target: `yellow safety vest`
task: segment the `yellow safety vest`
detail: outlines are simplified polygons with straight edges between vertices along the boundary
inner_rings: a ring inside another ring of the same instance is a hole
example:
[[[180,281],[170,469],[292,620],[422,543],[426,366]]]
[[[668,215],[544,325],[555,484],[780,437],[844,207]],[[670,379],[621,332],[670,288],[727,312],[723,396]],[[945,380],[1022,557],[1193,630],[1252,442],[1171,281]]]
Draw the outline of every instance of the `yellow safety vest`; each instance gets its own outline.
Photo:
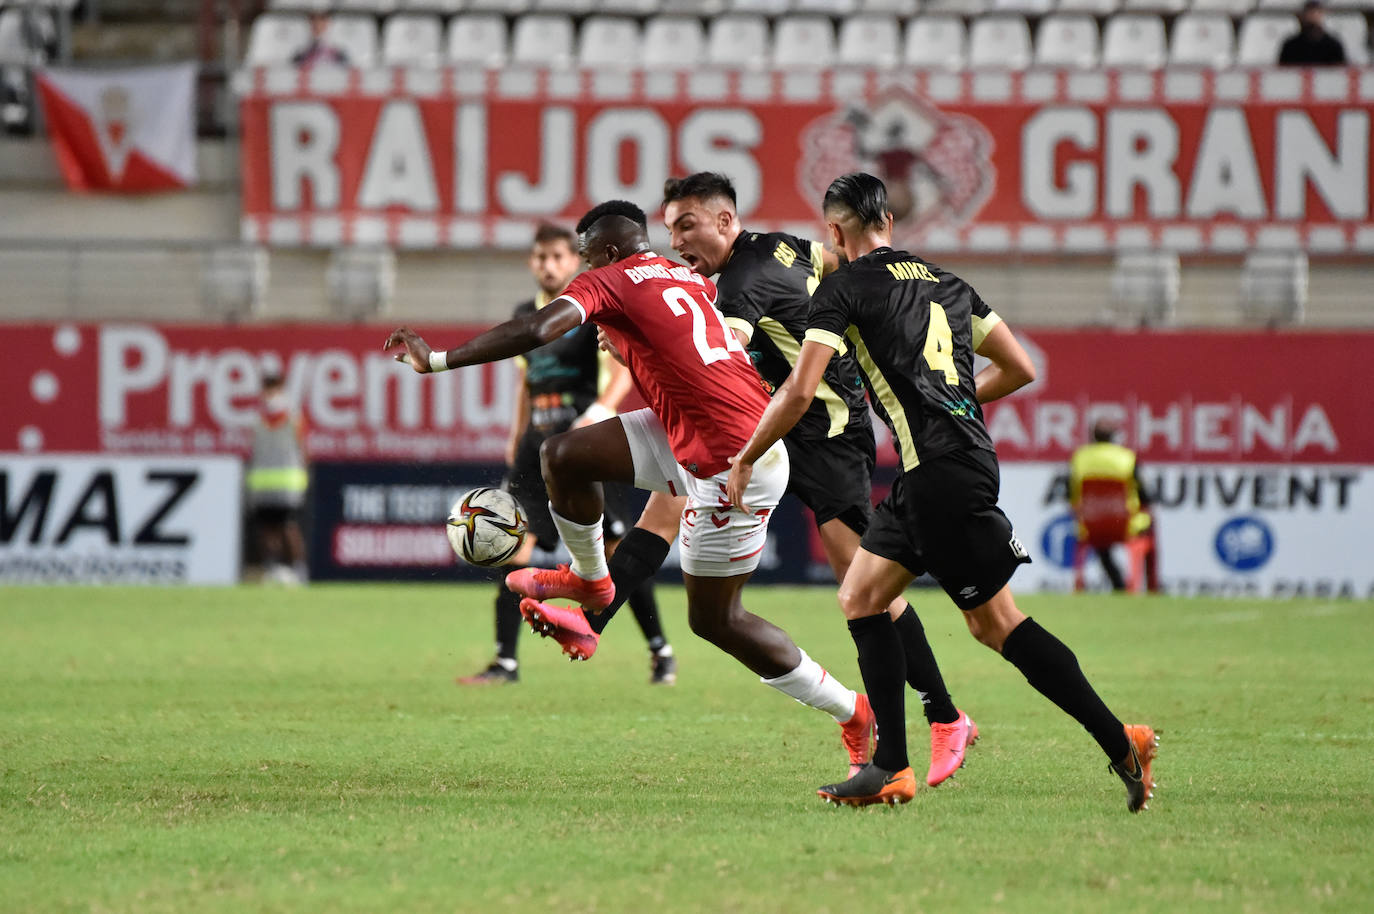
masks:
[[[1076,507],[1080,500],[1083,480],[1088,479],[1106,479],[1123,482],[1126,490],[1127,508],[1130,513],[1129,534],[1135,536],[1149,528],[1151,521],[1150,513],[1140,510],[1139,492],[1135,477],[1136,454],[1128,448],[1111,442],[1096,442],[1081,447],[1075,451],[1070,460],[1070,503]]]

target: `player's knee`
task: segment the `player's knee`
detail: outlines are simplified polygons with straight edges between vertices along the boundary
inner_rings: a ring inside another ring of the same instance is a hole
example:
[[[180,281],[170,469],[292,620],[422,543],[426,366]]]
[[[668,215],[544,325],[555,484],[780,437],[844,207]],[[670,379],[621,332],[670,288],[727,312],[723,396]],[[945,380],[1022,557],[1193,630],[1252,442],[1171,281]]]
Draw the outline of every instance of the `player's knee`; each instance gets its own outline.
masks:
[[[842,585],[838,592],[838,602],[846,619],[857,619],[876,614],[886,609],[886,604],[867,589],[859,587]]]
[[[545,478],[555,477],[565,474],[568,468],[571,457],[571,451],[565,435],[559,434],[548,438],[540,445],[540,452],[541,470]]]

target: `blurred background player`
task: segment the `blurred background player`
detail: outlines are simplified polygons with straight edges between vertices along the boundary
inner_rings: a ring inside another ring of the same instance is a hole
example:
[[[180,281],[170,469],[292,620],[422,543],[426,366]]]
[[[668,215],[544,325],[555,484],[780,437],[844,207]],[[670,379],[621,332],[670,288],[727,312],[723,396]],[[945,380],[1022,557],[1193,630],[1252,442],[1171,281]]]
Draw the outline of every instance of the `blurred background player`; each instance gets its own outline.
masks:
[[[1109,421],[1097,421],[1092,428],[1092,442],[1077,449],[1070,459],[1069,498],[1077,520],[1077,541],[1080,549],[1090,545],[1114,591],[1126,591],[1127,583],[1112,554],[1112,546],[1119,543],[1141,551],[1147,590],[1153,594],[1159,591],[1153,517],[1139,477],[1139,464],[1135,452],[1115,441],[1119,430]],[[1081,562],[1075,558],[1076,589],[1081,587]]]
[[[507,450],[507,488],[526,511],[531,535],[509,564],[520,567],[532,564],[551,564],[559,543],[558,532],[548,510],[548,495],[540,468],[540,447],[549,436],[614,416],[633,383],[626,368],[599,351],[595,326],[589,322],[515,359],[521,374]],[[545,307],[577,273],[581,263],[573,231],[547,223],[536,230],[528,265],[539,287],[535,297],[515,307],[514,317],[525,317]],[[463,686],[518,682],[517,644],[522,624],[519,596],[500,584],[495,602],[496,656],[486,670],[457,680]],[[650,649],[651,683],[672,684],[676,679],[676,660],[661,628],[652,579],[641,581],[626,595]],[[624,523],[608,513],[607,551],[611,553],[624,531]]]
[[[837,260],[822,245],[789,234],[746,232],[738,218],[734,185],[722,174],[703,172],[665,183],[664,219],[673,247],[683,261],[704,275],[717,275],[718,306],[771,390],[787,380],[801,346],[812,294],[823,275],[837,267]],[[799,498],[812,512],[828,560],[838,582],[842,581],[872,515],[871,478],[875,462],[875,445],[863,380],[851,354],[832,359],[809,407],[784,440],[791,464],[787,492]],[[967,748],[977,737],[977,725],[954,705],[915,610],[898,597],[890,609],[904,648],[909,683],[920,695],[931,732],[931,760],[926,782],[935,787],[962,766]],[[661,563],[676,525],[656,534],[651,518],[663,496],[658,494],[609,566],[618,588],[639,581],[630,568],[647,577]],[[619,605],[588,617],[588,625],[599,635]]]
[[[263,581],[291,585],[302,583],[307,577],[304,542],[300,521],[309,479],[304,445],[304,426],[298,414],[291,408],[281,375],[269,372],[263,376],[258,413],[246,475],[247,498],[250,511],[250,523],[263,568]]]
[[[549,599],[572,599],[594,613],[613,600],[615,589],[602,548],[604,524],[603,482],[630,482],[642,489],[687,497],[679,520],[683,578],[692,631],[739,661],[772,688],[830,716],[840,725],[851,766],[866,761],[872,741],[872,716],[865,698],[844,686],[799,648],[783,630],[745,609],[741,592],[761,559],[771,512],[787,487],[787,450],[779,443],[762,455],[748,495],[757,510],[741,511],[724,500],[728,456],[738,450],[768,404],[768,397],[744,349],[713,305],[718,293],[712,281],[649,250],[645,213],[631,202],[609,201],[591,209],[578,224],[580,249],[590,267],[544,309],[499,325],[453,350],[435,351],[408,327],[393,330],[383,347],[405,346],[399,358],[421,374],[492,361],[527,352],[591,321],[598,324],[625,361],[648,407],[554,436],[540,449],[551,514],[573,562],[554,570],[522,569],[507,575],[507,585],[522,594],[521,612],[575,659],[589,659],[598,644],[582,613],[545,603]]]
[[[1107,755],[1111,767],[1126,785],[1129,811],[1140,811],[1149,799],[1155,736],[1150,727],[1122,725],[1092,689],[1071,650],[1017,608],[1008,582],[1018,565],[1030,560],[998,505],[999,466],[979,405],[1012,393],[1036,377],[1032,361],[1001,318],[960,278],[890,245],[893,222],[881,180],[860,172],[835,179],[822,205],[831,244],[844,265],[824,280],[814,296],[803,347],[792,374],[773,399],[746,446],[733,459],[728,485],[730,502],[745,508],[753,465],[805,412],[831,359],[853,349],[875,399],[875,407],[890,428],[903,470],[865,535],[839,593],[880,735],[872,763],[844,782],[819,788],[826,800],[856,805],[905,802],[915,794],[914,777],[907,760],[904,701],[905,662],[887,606],[921,573],[930,572],[962,612],[971,634],[1018,668],[1030,684],[1085,727]],[[974,376],[974,352],[991,362]]]

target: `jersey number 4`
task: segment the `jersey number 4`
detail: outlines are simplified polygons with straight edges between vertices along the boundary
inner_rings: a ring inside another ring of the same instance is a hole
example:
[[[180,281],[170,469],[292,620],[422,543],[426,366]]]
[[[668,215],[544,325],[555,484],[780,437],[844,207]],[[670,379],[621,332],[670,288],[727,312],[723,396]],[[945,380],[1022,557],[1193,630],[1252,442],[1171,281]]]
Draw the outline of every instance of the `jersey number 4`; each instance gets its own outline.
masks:
[[[958,387],[959,378],[953,355],[953,347],[952,334],[945,311],[940,304],[932,301],[929,306],[930,313],[928,331],[923,352],[924,358],[931,371],[942,372],[948,385]]]
[[[679,287],[667,287],[662,294],[665,302],[675,316],[683,316],[690,313],[692,318],[692,336],[695,347],[706,365],[729,358],[732,351],[743,353],[744,349],[734,334],[726,325],[718,310],[708,303],[704,308],[710,312],[713,326],[708,330],[707,318],[701,304],[687,291]],[[721,345],[713,345],[707,336],[718,327]]]

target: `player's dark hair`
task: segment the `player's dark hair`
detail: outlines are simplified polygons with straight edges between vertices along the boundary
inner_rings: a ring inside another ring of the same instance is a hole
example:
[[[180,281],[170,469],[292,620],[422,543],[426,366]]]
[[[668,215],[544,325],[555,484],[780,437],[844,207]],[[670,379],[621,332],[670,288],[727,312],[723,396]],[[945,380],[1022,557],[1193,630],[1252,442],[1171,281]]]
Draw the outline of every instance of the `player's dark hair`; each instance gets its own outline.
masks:
[[[261,377],[261,388],[263,391],[278,388],[284,387],[284,379],[281,373],[275,370],[266,370]]]
[[[643,210],[633,203],[622,200],[614,200],[601,203],[594,207],[585,214],[578,223],[576,229],[577,234],[582,235],[597,222],[605,216],[620,216],[628,219],[636,223],[647,231],[647,218]]]
[[[843,175],[831,182],[824,196],[823,210],[828,212],[833,208],[847,209],[858,218],[862,228],[883,228],[887,225],[888,209],[888,200],[885,186],[881,180],[870,174],[860,172]]]
[[[737,202],[736,192],[731,180],[723,174],[712,172],[698,172],[683,178],[670,178],[665,181],[663,195],[663,207],[678,200],[689,199],[706,200],[715,197],[726,197],[734,206]]]
[[[1115,424],[1106,420],[1100,420],[1094,423],[1091,432],[1093,440],[1098,443],[1111,442],[1115,440],[1118,430]]]
[[[571,249],[577,251],[576,234],[566,227],[544,222],[537,227],[534,237],[534,244],[548,244],[560,241],[566,242]]]

